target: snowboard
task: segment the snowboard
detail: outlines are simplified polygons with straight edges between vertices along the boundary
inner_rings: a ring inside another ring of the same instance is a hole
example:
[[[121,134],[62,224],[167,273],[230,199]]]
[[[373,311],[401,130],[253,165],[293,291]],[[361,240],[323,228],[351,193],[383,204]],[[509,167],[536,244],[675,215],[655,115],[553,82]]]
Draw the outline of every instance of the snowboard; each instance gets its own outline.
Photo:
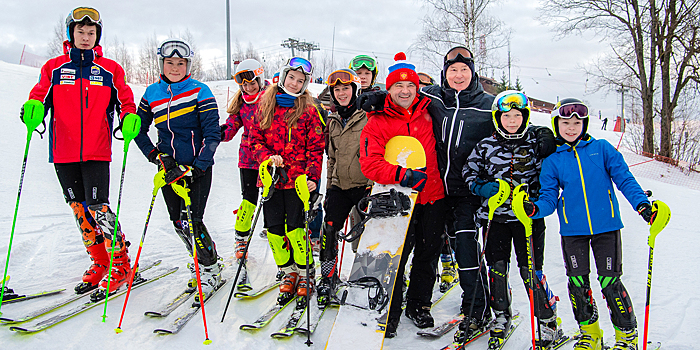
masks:
[[[351,283],[356,281],[367,288],[348,288],[340,307],[325,347],[326,350],[355,348],[370,349],[381,349],[383,345],[389,308],[407,232],[413,210],[418,194],[410,188],[402,187],[397,184],[383,184],[375,183],[372,190],[373,195],[395,191],[410,199],[410,207],[401,214],[389,217],[373,218],[366,222],[364,231],[360,237],[357,251],[348,280]],[[388,141],[385,147],[385,160],[392,164],[414,169],[426,167],[426,158],[424,150],[418,139],[407,136],[395,136]]]

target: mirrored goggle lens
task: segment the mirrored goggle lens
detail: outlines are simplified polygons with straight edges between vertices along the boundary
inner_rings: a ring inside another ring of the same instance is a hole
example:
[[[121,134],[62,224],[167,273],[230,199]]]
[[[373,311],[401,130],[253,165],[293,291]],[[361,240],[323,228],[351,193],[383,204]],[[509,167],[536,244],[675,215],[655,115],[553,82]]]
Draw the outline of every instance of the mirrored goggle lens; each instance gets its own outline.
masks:
[[[513,93],[504,96],[500,98],[497,104],[498,108],[501,112],[507,112],[514,108],[522,109],[528,106],[528,102],[527,98],[524,94],[520,93]]]
[[[576,115],[578,119],[583,119],[588,117],[588,109],[586,105],[580,104],[570,104],[562,106],[558,109],[558,116],[564,119],[569,119]]]
[[[313,72],[313,68],[312,64],[308,60],[298,57],[294,57],[289,60],[288,65],[290,67],[294,69],[300,68],[307,74],[312,74]]]
[[[428,85],[433,85],[433,83],[429,81],[426,81],[422,80],[421,79],[420,84],[430,86]]]
[[[461,47],[457,47],[449,51],[445,57],[445,62],[450,61],[452,61],[456,59],[461,55],[462,56],[462,60],[469,61],[473,61],[472,55],[470,51],[468,49]]]
[[[369,56],[356,56],[351,62],[351,69],[356,71],[363,67],[363,66],[368,69],[368,70],[373,71],[375,70],[377,65],[375,59]]]
[[[179,56],[181,58],[188,58],[192,56],[192,52],[189,47],[189,46],[182,42],[178,41],[170,41],[164,43],[158,50],[159,55],[164,58],[169,58],[175,55]]]
[[[237,73],[234,77],[236,83],[241,84],[242,84],[247,81],[248,82],[252,82],[254,81],[256,76],[255,72],[251,71],[244,71]]]
[[[356,81],[359,82],[359,79],[355,76],[346,71],[335,71],[329,75],[328,80],[328,85],[333,86],[337,84],[349,84]]]
[[[92,8],[85,7],[81,7],[73,10],[71,15],[74,21],[78,22],[82,20],[87,17],[93,22],[100,22],[100,16],[98,11]]]

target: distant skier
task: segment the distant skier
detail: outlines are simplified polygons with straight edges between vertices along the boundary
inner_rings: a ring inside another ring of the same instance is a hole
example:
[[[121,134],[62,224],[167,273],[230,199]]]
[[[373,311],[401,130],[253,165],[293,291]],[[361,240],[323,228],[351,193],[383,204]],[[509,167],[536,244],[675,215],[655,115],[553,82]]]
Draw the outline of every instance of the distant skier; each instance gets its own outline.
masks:
[[[499,185],[496,179],[505,180],[512,189],[521,184],[528,184],[530,198],[535,199],[539,196],[539,183],[538,178],[542,160],[536,153],[536,137],[534,129],[528,127],[530,119],[530,110],[527,96],[520,91],[508,90],[497,95],[492,105],[493,124],[497,131],[493,135],[478,142],[467,160],[462,172],[467,184],[473,193],[483,198],[482,206],[478,210],[476,214],[485,235],[489,211],[488,199],[498,193]],[[511,256],[511,242],[515,249],[519,271],[527,290],[529,291],[530,272],[528,268],[528,244],[524,227],[514,215],[510,198],[496,210],[488,232],[485,249],[485,254],[489,269],[490,305],[496,316],[495,324],[491,327],[489,344],[500,345],[504,340],[508,332],[513,314],[511,308],[511,293],[508,279]],[[537,336],[542,335],[542,339],[537,339],[538,346],[547,347],[559,337],[557,330],[556,298],[550,290],[545,276],[542,270],[544,259],[545,225],[544,219],[535,219],[532,224],[533,238],[533,268],[537,277],[534,290],[535,312],[539,322]]]
[[[608,122],[608,118],[606,116],[603,120],[603,121],[602,125],[601,130],[606,130],[607,122]]]
[[[361,90],[360,94],[371,91],[376,91],[381,90],[379,86],[374,86],[378,73],[378,64],[376,60],[370,56],[366,55],[358,55],[352,59],[349,65],[349,68],[356,72],[361,82]]]
[[[250,135],[254,155],[259,163],[269,159],[273,164],[286,170],[289,181],[279,181],[270,199],[263,204],[264,222],[268,239],[276,264],[285,273],[280,288],[279,303],[284,304],[296,295],[303,296],[312,295],[315,274],[313,258],[309,255],[309,266],[308,285],[306,272],[307,250],[303,210],[303,204],[296,193],[294,181],[299,175],[306,174],[308,178],[307,185],[311,192],[316,189],[320,180],[324,148],[323,127],[307,88],[313,72],[313,67],[308,60],[298,57],[292,57],[281,69],[278,83],[269,87],[261,99],[257,114],[257,123],[250,128]]]
[[[218,259],[215,244],[203,222],[204,213],[211,186],[215,151],[221,140],[218,109],[214,96],[206,85],[191,78],[191,66],[194,53],[188,43],[179,39],[166,39],[157,49],[157,57],[160,70],[160,81],[148,86],[141,100],[138,111],[142,121],[140,133],[134,140],[149,161],[165,171],[165,180],[167,184],[184,181],[190,190],[192,222],[188,222],[183,199],[174,192],[171,186],[162,186],[162,192],[171,220],[178,235],[182,239],[191,255],[193,254],[192,238],[188,224],[192,226],[197,254],[202,291],[205,301],[219,284],[222,265],[217,262]],[[192,291],[197,290],[196,269],[190,264],[191,278],[188,282],[188,289]],[[158,138],[157,147],[151,142],[148,133],[151,123],[156,126]],[[195,302],[199,302],[199,295],[195,295]]]
[[[361,89],[360,80],[356,73],[349,69],[341,69],[331,73],[328,78],[331,101],[335,106],[336,112],[331,114],[328,119],[329,140],[327,145],[328,151],[327,186],[326,190],[325,211],[326,215],[323,221],[321,248],[319,259],[321,264],[321,279],[318,289],[318,305],[325,305],[329,303],[339,280],[338,261],[338,231],[341,230],[350,211],[367,193],[367,189],[371,187],[372,182],[362,173],[359,161],[360,153],[360,135],[367,122],[366,112],[357,108],[356,101]]]
[[[111,249],[114,239],[115,247],[110,286],[110,292],[127,283],[131,268],[128,253],[128,245],[114,214],[109,205],[109,189],[112,136],[112,130],[115,117],[122,119],[128,114],[136,112],[131,88],[126,84],[124,69],[117,63],[102,56],[102,48],[99,44],[102,32],[102,20],[98,11],[88,7],[78,7],[69,13],[65,23],[68,40],[63,43],[64,54],[46,62],[42,68],[39,81],[30,92],[29,99],[42,102],[47,110],[52,110],[49,125],[49,162],[53,163],[66,201],[72,209],[92,264],[75,288],[76,293],[81,294],[100,286],[106,290],[110,255],[106,249]]]
[[[559,219],[562,251],[569,280],[568,287],[574,315],[582,335],[573,348],[578,350],[603,349],[603,334],[599,324],[597,307],[592,295],[589,279],[590,268],[589,255],[592,248],[597,270],[598,278],[615,330],[615,341],[614,350],[636,350],[638,342],[637,324],[632,301],[621,280],[622,270],[622,247],[620,230],[623,226],[615,193],[613,182],[644,220],[650,223],[655,219],[650,202],[630,171],[621,154],[605,139],[596,140],[587,133],[589,122],[588,109],[580,99],[566,98],[559,101],[551,115],[558,146],[556,152],[544,160],[540,176],[541,187],[539,200],[532,202],[526,201],[524,207],[529,216],[534,219],[546,217],[557,210]]]
[[[413,257],[407,294],[406,315],[420,328],[434,327],[434,321],[430,311],[433,286],[436,280],[434,266],[442,248],[445,212],[444,189],[441,181],[435,151],[435,138],[433,134],[431,119],[426,109],[431,99],[418,95],[419,79],[415,71],[415,66],[406,60],[405,54],[401,52],[395,55],[395,62],[390,67],[386,82],[388,93],[384,102],[382,111],[368,113],[368,122],[361,134],[360,145],[360,163],[363,174],[369,179],[382,184],[399,184],[405,187],[410,187],[419,192],[409,227],[398,270],[397,276],[403,276],[409,254],[413,249]],[[392,138],[399,135],[410,136],[420,141],[426,154],[426,169],[409,169],[387,162],[384,157],[386,143]],[[391,338],[395,336],[402,311],[403,293],[397,282],[392,294],[385,336]]]

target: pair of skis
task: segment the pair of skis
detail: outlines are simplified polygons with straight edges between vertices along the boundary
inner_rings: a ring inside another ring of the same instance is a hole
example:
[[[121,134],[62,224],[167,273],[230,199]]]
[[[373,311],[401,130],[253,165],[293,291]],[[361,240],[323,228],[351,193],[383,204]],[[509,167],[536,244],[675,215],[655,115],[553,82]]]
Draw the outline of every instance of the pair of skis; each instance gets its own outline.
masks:
[[[62,292],[66,290],[66,288],[62,288],[51,290],[34,293],[26,294],[19,294],[14,292],[14,290],[6,286],[4,288],[4,297],[2,301],[2,305],[8,304],[15,303],[38,298],[54,295]],[[3,282],[7,283],[10,279],[10,276],[8,276]]]

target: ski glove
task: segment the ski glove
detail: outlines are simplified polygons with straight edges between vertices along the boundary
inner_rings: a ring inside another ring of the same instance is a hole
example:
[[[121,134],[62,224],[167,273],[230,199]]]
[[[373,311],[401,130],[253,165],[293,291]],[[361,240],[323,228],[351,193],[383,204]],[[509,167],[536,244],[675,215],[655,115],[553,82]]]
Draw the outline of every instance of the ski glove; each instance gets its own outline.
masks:
[[[535,133],[536,135],[535,154],[539,159],[543,159],[555,152],[557,147],[554,135],[550,128],[542,126],[534,127]]]
[[[372,91],[361,94],[357,99],[357,104],[359,107],[367,112],[380,111],[384,110],[384,105],[386,97],[388,93],[385,91]]]
[[[523,202],[523,207],[528,217],[531,217],[537,214],[539,210],[537,206],[531,201],[529,199],[525,199]]]
[[[497,194],[499,190],[499,186],[498,182],[492,181],[494,182],[478,183],[474,183],[471,189],[472,193],[481,197],[489,198]]]
[[[224,125],[220,125],[221,140],[223,141],[225,140],[225,136],[226,132],[227,131],[229,127],[228,124],[222,124]]]
[[[158,164],[159,170],[163,170],[167,173],[178,166],[175,160],[169,155],[164,153],[160,153],[157,149],[155,149],[149,153],[148,158],[151,163]]]
[[[203,176],[206,172],[194,166],[182,165],[177,165],[176,167],[165,173],[164,179],[167,184],[171,184],[180,180],[187,176],[190,177],[190,183],[194,182],[198,178]]]
[[[404,173],[400,181],[400,185],[404,187],[409,187],[419,192],[422,191],[427,181],[427,174],[425,168],[414,169],[410,169],[402,168],[400,165],[397,169],[397,174]]]
[[[651,224],[654,222],[657,212],[653,212],[651,204],[648,202],[642,202],[636,209],[641,217],[648,223]]]

